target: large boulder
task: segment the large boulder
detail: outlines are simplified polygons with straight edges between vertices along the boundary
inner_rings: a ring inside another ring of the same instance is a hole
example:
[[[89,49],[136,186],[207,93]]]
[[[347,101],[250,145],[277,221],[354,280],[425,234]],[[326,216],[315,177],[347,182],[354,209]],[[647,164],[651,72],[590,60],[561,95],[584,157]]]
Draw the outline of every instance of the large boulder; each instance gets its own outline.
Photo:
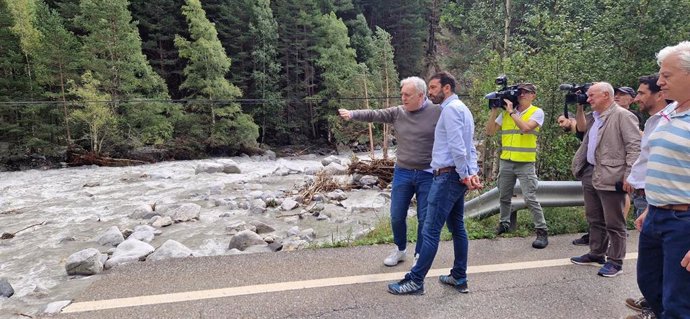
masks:
[[[117,246],[125,240],[123,235],[117,226],[112,226],[104,233],[99,237],[97,241],[100,245],[107,246]]]
[[[100,273],[104,269],[103,258],[103,254],[95,248],[88,248],[75,253],[69,256],[66,263],[65,268],[68,275],[92,275]]]
[[[337,157],[333,155],[326,157],[321,160],[322,165],[325,167],[333,163],[341,164],[341,160]]]
[[[241,171],[238,164],[234,161],[229,159],[225,160],[222,161],[223,169],[222,171],[227,174],[237,174],[241,173]]]
[[[160,246],[160,247],[147,257],[147,261],[154,260],[152,261],[174,258],[181,258],[190,257],[194,254],[189,248],[178,242],[174,240],[167,240],[167,241]]]
[[[255,231],[257,234],[261,234],[273,232],[276,230],[272,227],[260,221],[254,220],[253,220],[249,223],[255,227]]]
[[[107,260],[105,264],[105,269],[109,269],[115,266],[126,263],[142,260],[156,249],[149,244],[135,239],[128,239],[117,246],[110,259]]]
[[[243,251],[251,246],[258,245],[266,245],[266,243],[261,236],[254,232],[250,230],[244,230],[232,237],[229,244],[228,249],[237,249]]]
[[[290,198],[283,200],[282,204],[281,205],[281,210],[285,211],[289,211],[294,209],[298,207],[299,205],[299,203],[292,199],[288,199]]]
[[[195,174],[206,173],[212,174],[213,173],[223,172],[224,170],[224,165],[220,163],[199,163],[195,168]]]

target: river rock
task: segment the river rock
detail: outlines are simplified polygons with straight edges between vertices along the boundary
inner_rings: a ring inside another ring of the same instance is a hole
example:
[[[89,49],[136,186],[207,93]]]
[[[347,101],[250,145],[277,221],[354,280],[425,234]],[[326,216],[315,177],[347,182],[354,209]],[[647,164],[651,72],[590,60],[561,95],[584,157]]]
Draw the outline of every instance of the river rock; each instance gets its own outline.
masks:
[[[264,156],[268,157],[268,159],[273,161],[277,159],[276,153],[271,150],[266,150],[264,154]]]
[[[102,272],[104,266],[103,261],[103,255],[96,248],[88,248],[77,252],[69,256],[66,263],[65,268],[68,275],[93,275]]]
[[[309,228],[299,232],[299,238],[308,242],[309,242],[313,241],[316,237],[316,233],[313,228]]]
[[[151,215],[153,212],[152,206],[147,204],[136,206],[133,211],[130,215],[130,218],[135,219],[142,219],[146,217],[144,216]]]
[[[284,199],[281,205],[281,210],[285,211],[289,211],[294,209],[298,207],[299,205],[295,200],[291,199],[287,198],[289,199]]]
[[[222,165],[223,165],[223,169],[222,171],[227,174],[237,174],[241,173],[241,171],[238,164],[234,161],[230,159],[225,159],[227,160],[223,160]]]
[[[155,235],[156,229],[151,226],[147,225],[139,225],[135,227],[134,232],[127,238],[132,238],[145,242],[150,242],[154,239]]]
[[[362,185],[367,186],[372,186],[377,184],[378,182],[378,177],[369,175],[364,175],[359,179],[359,183]]]
[[[334,175],[342,175],[347,174],[347,167],[337,163],[331,163],[323,169],[327,174]]]
[[[273,232],[276,230],[274,228],[260,221],[256,220],[253,220],[249,223],[255,227],[255,231],[257,234],[261,234]]]
[[[151,226],[158,228],[165,227],[172,225],[174,223],[171,217],[169,216],[156,216],[151,219]]]
[[[326,167],[332,163],[334,163],[341,164],[341,160],[337,157],[333,155],[332,155],[322,159],[321,162],[324,167]]]
[[[10,283],[9,283],[8,279],[4,278],[0,278],[0,297],[8,298],[12,296],[14,294],[14,290]]]
[[[240,232],[245,230],[256,231],[256,227],[253,225],[247,224],[246,222],[242,221],[235,221],[226,226],[226,231],[227,231],[232,235],[234,235]]]
[[[228,249],[232,249],[234,248],[243,251],[249,247],[255,245],[264,245],[266,244],[262,237],[256,233],[250,230],[244,230],[232,237],[229,244]]]
[[[116,246],[123,242],[125,239],[122,233],[117,226],[112,226],[104,233],[99,237],[97,241],[100,245],[107,246]]]
[[[152,261],[174,258],[182,258],[189,257],[193,256],[193,252],[189,248],[178,242],[174,240],[167,240],[167,241],[160,246],[160,247],[147,257],[147,261],[154,260]]]
[[[251,201],[250,206],[250,212],[254,214],[263,214],[266,210],[267,205],[266,204],[262,199],[255,199]]]
[[[290,236],[295,236],[299,234],[300,232],[300,230],[298,226],[294,226],[287,230],[287,235]]]
[[[117,247],[110,258],[105,262],[105,269],[109,269],[115,266],[126,263],[138,261],[145,257],[154,251],[156,249],[149,244],[135,239],[127,239],[119,245]]]
[[[338,201],[347,199],[347,194],[343,191],[339,189],[336,190],[331,192],[330,192],[325,195],[326,197],[332,200],[338,200]]]
[[[171,208],[166,212],[166,215],[171,217],[173,221],[178,223],[180,222],[184,222],[192,220],[198,220],[200,216],[200,212],[201,208],[199,205],[192,203],[186,203],[177,207]]]
[[[282,246],[282,251],[291,251],[300,250],[305,248],[308,247],[309,243],[307,241],[299,239],[291,239],[283,241]]]
[[[201,163],[196,166],[195,170],[195,174],[206,173],[212,174],[213,173],[223,172],[224,170],[224,165],[220,163]]]

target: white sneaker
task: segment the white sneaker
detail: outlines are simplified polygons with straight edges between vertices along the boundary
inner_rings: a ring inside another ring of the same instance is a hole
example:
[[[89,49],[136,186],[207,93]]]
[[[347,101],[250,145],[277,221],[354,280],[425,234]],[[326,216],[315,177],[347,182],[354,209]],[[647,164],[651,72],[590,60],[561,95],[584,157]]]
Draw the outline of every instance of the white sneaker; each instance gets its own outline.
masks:
[[[406,250],[402,251],[400,251],[396,248],[389,256],[385,258],[384,263],[384,265],[389,266],[393,266],[397,265],[400,261],[403,261],[406,257]]]
[[[416,265],[419,258],[419,254],[417,252],[414,256],[413,264],[412,264],[411,268],[414,268]]]

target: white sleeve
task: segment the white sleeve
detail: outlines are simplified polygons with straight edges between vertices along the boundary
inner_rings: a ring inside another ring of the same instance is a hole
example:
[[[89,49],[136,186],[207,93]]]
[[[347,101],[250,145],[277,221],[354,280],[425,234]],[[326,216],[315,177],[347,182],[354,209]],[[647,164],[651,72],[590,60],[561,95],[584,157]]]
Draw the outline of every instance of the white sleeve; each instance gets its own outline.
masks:
[[[503,114],[505,112],[501,111],[497,117],[495,121],[495,123],[499,125],[500,126],[502,126]]]
[[[540,127],[542,126],[544,121],[545,115],[544,111],[541,109],[539,109],[533,113],[530,118],[530,120],[535,120],[533,121],[537,122]]]

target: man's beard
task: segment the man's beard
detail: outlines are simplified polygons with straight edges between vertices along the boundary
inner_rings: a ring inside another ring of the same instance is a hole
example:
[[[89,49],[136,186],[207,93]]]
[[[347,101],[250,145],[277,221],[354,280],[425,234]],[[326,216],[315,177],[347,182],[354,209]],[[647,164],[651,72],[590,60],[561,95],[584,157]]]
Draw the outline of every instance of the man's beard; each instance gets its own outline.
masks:
[[[439,104],[442,103],[445,98],[445,96],[443,92],[441,92],[437,95],[429,95],[429,99],[435,104]]]

